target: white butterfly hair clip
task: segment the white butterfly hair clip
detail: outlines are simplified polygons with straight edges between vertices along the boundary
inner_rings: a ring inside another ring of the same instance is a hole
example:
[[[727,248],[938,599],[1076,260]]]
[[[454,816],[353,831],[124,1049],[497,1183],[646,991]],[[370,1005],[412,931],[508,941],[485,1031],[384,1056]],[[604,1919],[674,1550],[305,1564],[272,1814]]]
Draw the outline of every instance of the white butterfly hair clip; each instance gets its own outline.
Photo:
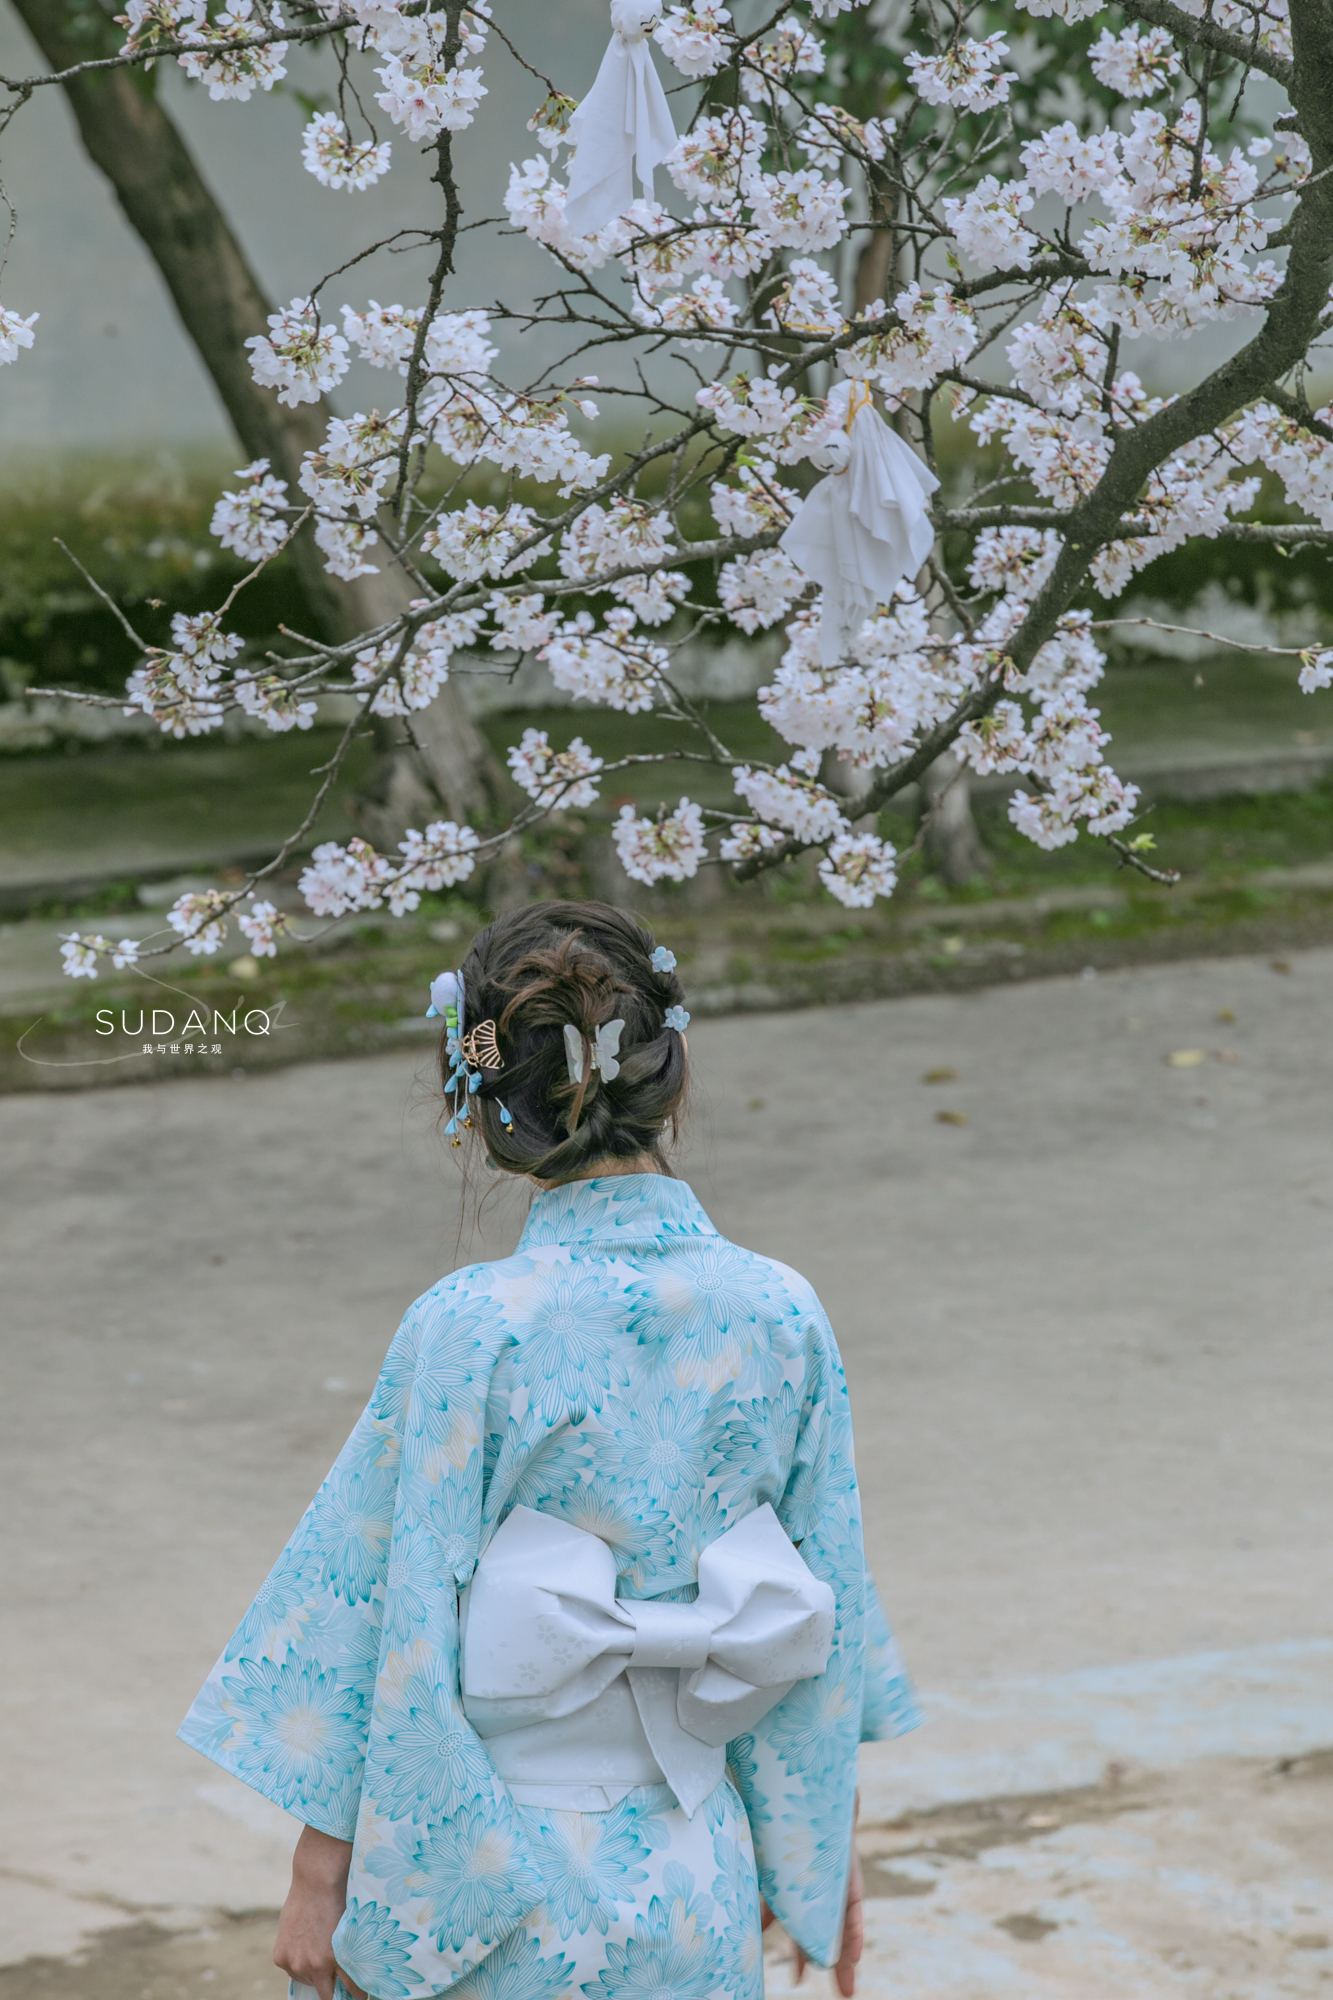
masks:
[[[578,1085],[584,1081],[584,1042],[590,1043],[590,1069],[598,1072],[607,1083],[618,1075],[620,1067],[618,1059],[620,1038],[626,1022],[619,1018],[597,1026],[589,1037],[573,1024],[566,1024],[563,1030],[569,1079]]]

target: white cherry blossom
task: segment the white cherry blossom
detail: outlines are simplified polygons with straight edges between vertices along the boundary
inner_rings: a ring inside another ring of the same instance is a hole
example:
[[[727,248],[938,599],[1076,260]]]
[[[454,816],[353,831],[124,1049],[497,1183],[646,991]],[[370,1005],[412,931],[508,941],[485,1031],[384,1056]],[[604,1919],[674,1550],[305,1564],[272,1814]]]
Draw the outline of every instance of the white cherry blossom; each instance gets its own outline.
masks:
[[[1106,190],[1116,181],[1119,169],[1119,136],[1113,131],[1081,135],[1071,120],[1059,125],[1021,147],[1021,157],[1028,183],[1035,192],[1053,191],[1071,206]]]
[[[759,550],[746,558],[736,558],[723,565],[719,578],[719,598],[734,624],[746,634],[769,627],[786,614],[792,602],[806,587],[806,579],[781,549]]]
[[[207,890],[200,892],[186,892],[176,899],[167,912],[167,922],[179,935],[186,951],[194,955],[213,956],[220,948],[226,939],[226,899],[220,891]]]
[[[897,854],[893,845],[870,833],[840,834],[832,841],[819,865],[818,875],[825,888],[847,908],[869,908],[878,896],[891,896],[897,881]]]
[[[518,745],[509,749],[507,761],[517,783],[539,806],[552,810],[585,809],[596,804],[599,792],[596,776],[603,768],[603,759],[592,754],[581,737],[575,735],[563,751],[552,751],[547,732],[531,727],[525,729]]]
[[[804,841],[823,842],[844,829],[846,822],[839,801],[814,779],[784,764],[773,771],[741,765],[732,771],[736,791],[765,823],[788,830]]]
[[[36,311],[25,318],[12,311],[0,306],[0,366],[9,364],[16,360],[21,349],[30,349],[34,344],[34,335],[32,330],[40,316]]]
[[[224,492],[216,503],[210,523],[210,532],[228,549],[250,561],[262,561],[277,551],[288,537],[288,524],[278,511],[287,506],[287,483],[274,477],[269,469],[269,461],[264,457],[237,471],[236,477],[249,483],[241,490]]]
[[[238,928],[246,938],[252,955],[257,958],[277,956],[277,938],[290,930],[287,915],[270,901],[252,897],[249,912],[237,913],[236,920]]]
[[[405,62],[391,54],[377,73],[384,87],[374,100],[405,132],[409,140],[418,144],[432,140],[443,131],[461,132],[471,124],[482,98],[488,94],[480,68],[470,68],[458,62],[449,67],[431,57]]]
[[[651,885],[663,880],[681,882],[695,875],[706,851],[704,821],[698,805],[682,797],[676,810],[653,821],[636,815],[631,805],[622,806],[611,833],[621,865],[630,880]]]
[[[1009,86],[1018,79],[1017,74],[999,68],[1009,51],[1003,34],[992,34],[981,42],[964,36],[939,55],[925,56],[912,51],[904,58],[915,89],[926,102],[973,112],[988,110],[1009,98]]]
[[[62,969],[68,977],[95,979],[99,976],[98,957],[110,952],[110,941],[98,934],[91,934],[85,937],[77,932],[62,935],[61,951]]]
[[[315,114],[305,129],[302,144],[302,164],[322,185],[334,190],[349,189],[360,191],[373,184],[390,170],[391,145],[370,140],[355,142],[350,139],[344,121],[329,111]]]
[[[256,88],[268,93],[287,74],[283,61],[289,45],[280,39],[259,47],[243,46],[264,33],[268,24],[254,6],[254,0],[231,0],[229,7],[211,20],[200,14],[193,22],[182,20],[178,38],[199,45],[195,49],[177,56],[178,65],[193,79],[204,82],[213,101],[248,101]],[[270,4],[266,11],[273,25],[281,26],[280,9]]]
[[[320,321],[311,298],[297,298],[286,308],[268,317],[269,336],[250,336],[244,344],[251,352],[251,371],[259,386],[278,388],[278,401],[289,407],[318,400],[341,380],[348,368],[348,343],[337,331]]]
[[[1014,269],[1028,271],[1040,238],[1019,220],[1035,206],[1034,194],[1025,180],[1000,183],[994,175],[987,175],[964,197],[946,197],[941,207],[948,226],[965,255],[983,272]]]
[[[635,636],[635,614],[628,608],[608,612],[600,629],[587,611],[560,626],[537,655],[547,663],[556,686],[575,696],[597,702],[628,713],[645,713],[653,707],[668,657],[663,648]]]
[[[1180,73],[1180,57],[1166,28],[1155,27],[1142,34],[1132,24],[1116,36],[1104,29],[1090,51],[1090,66],[1098,80],[1124,97],[1140,98],[1150,96]]]
[[[672,63],[686,78],[699,79],[715,74],[726,58],[733,38],[729,28],[731,14],[726,8],[705,0],[703,5],[674,5],[667,9],[654,32],[654,38]]]

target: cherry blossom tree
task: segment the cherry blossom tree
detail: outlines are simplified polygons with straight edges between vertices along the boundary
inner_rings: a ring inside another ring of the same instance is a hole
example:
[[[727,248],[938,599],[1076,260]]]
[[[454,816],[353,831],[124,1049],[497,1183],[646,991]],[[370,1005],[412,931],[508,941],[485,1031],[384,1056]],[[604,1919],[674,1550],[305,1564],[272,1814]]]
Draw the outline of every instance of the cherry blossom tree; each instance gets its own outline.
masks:
[[[496,40],[522,62],[522,8],[473,0],[231,0],[127,0],[124,45],[102,67],[174,61],[215,99],[270,90],[296,43],[329,41],[340,68],[339,108],[313,116],[292,162],[345,201],[390,170],[427,174],[437,203],[408,305],[357,296],[354,266],[287,305],[245,342],[254,381],[290,409],[335,392],[354,354],[386,374],[385,407],[332,418],[292,479],[258,458],[217,501],[213,532],[257,571],[307,525],[333,578],[392,572],[409,593],[403,610],[340,643],[307,642],[294,657],[250,658],[227,625],[232,601],[175,623],[171,649],[143,646],[125,700],[177,738],[208,733],[237,708],[275,732],[309,727],[325,690],[357,703],[301,826],[241,887],[181,897],[165,948],[214,953],[233,920],[260,955],[289,927],[265,886],[299,849],[365,716],[410,718],[430,705],[463,655],[507,671],[532,654],[575,700],[688,725],[691,748],[599,760],[574,731],[561,747],[528,727],[507,760],[528,804],[507,827],[432,820],[386,852],[358,839],[318,846],[300,878],[310,911],[328,921],[464,882],[514,831],[595,799],[608,777],[644,762],[679,767],[680,804],[651,818],[622,806],[614,845],[632,881],[684,881],[709,864],[749,880],[814,848],[827,892],[854,909],[894,892],[900,857],[876,829],[878,811],[950,753],[970,772],[1011,774],[1013,824],[1048,850],[1087,834],[1158,880],[1094,703],[1118,595],[1152,559],[1194,538],[1323,545],[1333,538],[1333,408],[1311,409],[1306,390],[1333,307],[1333,20],[1320,0],[1029,0],[1016,20],[986,6],[802,0],[772,12],[614,0],[608,63],[639,107],[637,149],[593,116],[602,80],[533,75],[533,113],[497,205],[548,259],[549,286],[539,298],[485,305],[460,293],[458,151],[486,111],[485,56]],[[990,447],[997,474],[962,497],[941,486],[930,507],[935,548],[830,645],[830,608],[784,544],[818,473],[836,482],[866,408],[933,468],[949,426]],[[788,644],[758,707],[790,751],[772,766],[735,756],[679,675],[680,654],[710,627],[751,634],[781,624]],[[517,382],[496,367],[499,325],[560,339],[562,359]],[[1166,341],[1201,354],[1181,393],[1150,394],[1128,361]],[[74,935],[63,948],[74,977],[134,961],[133,944]],[[0,359],[22,362],[41,302],[22,299],[0,313]],[[727,771],[736,803],[721,809],[690,798],[692,764]],[[1333,650],[1291,655],[1305,691],[1333,686]],[[1283,490],[1292,520],[1255,518],[1264,473]],[[474,467],[507,476],[504,504],[480,504]],[[55,78],[9,81],[11,111]],[[1222,361],[1213,323],[1236,323]]]

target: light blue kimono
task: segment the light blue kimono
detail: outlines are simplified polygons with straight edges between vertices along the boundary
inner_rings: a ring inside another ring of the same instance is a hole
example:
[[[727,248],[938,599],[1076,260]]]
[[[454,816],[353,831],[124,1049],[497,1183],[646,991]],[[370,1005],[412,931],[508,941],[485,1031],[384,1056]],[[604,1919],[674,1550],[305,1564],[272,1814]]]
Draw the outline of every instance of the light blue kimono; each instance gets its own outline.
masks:
[[[865,1569],[847,1392],[835,1340],[812,1289],[794,1271],[722,1239],[684,1182],[645,1174],[579,1182],[537,1195],[514,1255],[454,1272],[410,1307],[366,1411],[180,1728],[183,1739],[307,1824],[354,1843],[346,1914],[334,1939],[338,1963],[378,2000],[412,2000],[448,1989],[484,2000],[615,2000],[666,1989],[694,2000],[761,1994],[755,1885],[814,1962],[836,1955],[845,1894],[858,1743],[914,1727],[913,1700]],[[518,1503],[562,1516],[613,1547],[621,1597],[693,1599],[700,1551],[765,1501],[836,1598],[837,1627],[827,1672],[799,1684],[728,1750],[728,1778],[689,1823],[665,1786],[638,1791],[603,1815],[518,1807],[461,1710],[457,1596],[508,1510]]]

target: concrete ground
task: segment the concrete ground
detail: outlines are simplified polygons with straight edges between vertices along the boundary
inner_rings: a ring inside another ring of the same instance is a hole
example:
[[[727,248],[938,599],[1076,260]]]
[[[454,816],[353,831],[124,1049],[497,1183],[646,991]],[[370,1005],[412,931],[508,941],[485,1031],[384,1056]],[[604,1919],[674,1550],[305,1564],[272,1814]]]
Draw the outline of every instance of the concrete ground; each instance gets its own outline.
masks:
[[[927,1728],[864,1754],[863,1791],[872,1950],[862,1989],[873,2000],[1316,1996],[1333,1988],[1333,1379],[1329,1009],[1333,951],[1288,961],[1209,961],[863,1006],[696,1023],[697,1106],[683,1168],[722,1229],[807,1271],[837,1326],[851,1380],[871,1559],[926,1701]],[[0,2000],[281,2000],[268,1952],[293,1823],[174,1741],[176,1722],[351,1425],[404,1305],[447,1267],[512,1243],[523,1202],[504,1192],[468,1224],[419,1051],[223,1080],[0,1101],[6,1279],[4,1745],[0,1779]],[[788,1985],[775,1939],[769,1990]]]

